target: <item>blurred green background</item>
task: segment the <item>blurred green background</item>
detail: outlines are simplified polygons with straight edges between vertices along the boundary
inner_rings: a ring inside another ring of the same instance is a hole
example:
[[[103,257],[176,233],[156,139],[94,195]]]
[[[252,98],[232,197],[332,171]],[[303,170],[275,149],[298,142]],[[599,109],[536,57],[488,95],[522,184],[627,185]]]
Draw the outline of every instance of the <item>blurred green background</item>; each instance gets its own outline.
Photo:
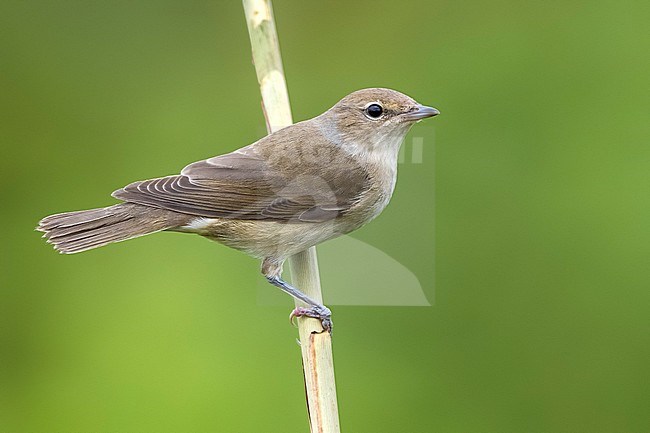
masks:
[[[315,116],[355,89],[374,86],[393,87],[441,110],[442,116],[414,127],[410,137],[423,137],[423,164],[403,163],[393,202],[380,218],[353,235],[396,259],[418,276],[432,307],[335,307],[335,354],[342,427],[345,432],[650,432],[650,121],[648,1],[408,1],[305,2],[276,0],[274,6],[295,120]],[[307,428],[297,331],[286,323],[290,305],[270,306],[257,303],[258,263],[240,253],[193,236],[164,233],[74,256],[56,255],[32,229],[48,213],[111,205],[110,192],[131,181],[178,172],[185,164],[246,145],[265,133],[242,7],[238,1],[157,1],[3,1],[0,5],[1,270],[0,275],[0,432],[305,432]]]

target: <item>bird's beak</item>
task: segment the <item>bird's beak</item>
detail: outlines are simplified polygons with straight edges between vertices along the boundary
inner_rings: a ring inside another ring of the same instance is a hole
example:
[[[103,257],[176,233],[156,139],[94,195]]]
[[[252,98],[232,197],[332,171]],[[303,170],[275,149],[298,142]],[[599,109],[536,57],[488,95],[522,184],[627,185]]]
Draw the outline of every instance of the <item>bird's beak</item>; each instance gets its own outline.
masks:
[[[437,109],[430,107],[421,105],[417,105],[414,110],[411,111],[404,114],[403,115],[406,120],[412,121],[416,121],[438,115],[440,113]]]

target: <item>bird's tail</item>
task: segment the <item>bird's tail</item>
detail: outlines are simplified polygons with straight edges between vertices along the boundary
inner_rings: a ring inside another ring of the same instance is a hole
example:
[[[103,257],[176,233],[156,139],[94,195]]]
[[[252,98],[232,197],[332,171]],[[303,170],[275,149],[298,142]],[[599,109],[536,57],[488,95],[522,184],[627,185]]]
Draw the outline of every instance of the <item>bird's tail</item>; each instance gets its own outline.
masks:
[[[49,216],[41,220],[36,230],[44,232],[43,236],[57,251],[67,254],[77,253],[109,244],[180,226],[187,217],[183,214],[141,205],[124,203],[104,208],[64,213]]]

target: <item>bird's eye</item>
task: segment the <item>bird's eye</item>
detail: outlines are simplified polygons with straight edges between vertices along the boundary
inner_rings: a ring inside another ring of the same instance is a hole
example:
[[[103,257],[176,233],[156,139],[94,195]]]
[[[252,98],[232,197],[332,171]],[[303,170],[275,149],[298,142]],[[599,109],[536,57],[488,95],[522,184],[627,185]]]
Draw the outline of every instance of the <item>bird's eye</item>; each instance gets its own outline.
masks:
[[[372,119],[378,119],[383,113],[383,108],[378,104],[374,103],[366,107],[365,111],[366,115]]]

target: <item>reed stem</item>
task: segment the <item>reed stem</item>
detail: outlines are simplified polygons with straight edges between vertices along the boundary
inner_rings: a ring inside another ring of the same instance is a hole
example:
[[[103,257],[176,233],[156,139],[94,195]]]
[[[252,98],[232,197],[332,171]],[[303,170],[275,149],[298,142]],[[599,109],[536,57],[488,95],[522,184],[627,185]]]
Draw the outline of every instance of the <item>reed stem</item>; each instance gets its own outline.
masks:
[[[269,133],[293,124],[286,83],[283,70],[278,38],[270,0],[243,0],[244,7],[251,43],[253,58],[262,97],[262,105]],[[302,317],[298,321],[310,428],[312,433],[340,433],[332,352],[331,334],[323,331],[319,320]],[[289,259],[293,285],[313,299],[322,303],[322,299],[316,249],[314,247],[295,255]],[[296,306],[306,306],[297,301]]]

